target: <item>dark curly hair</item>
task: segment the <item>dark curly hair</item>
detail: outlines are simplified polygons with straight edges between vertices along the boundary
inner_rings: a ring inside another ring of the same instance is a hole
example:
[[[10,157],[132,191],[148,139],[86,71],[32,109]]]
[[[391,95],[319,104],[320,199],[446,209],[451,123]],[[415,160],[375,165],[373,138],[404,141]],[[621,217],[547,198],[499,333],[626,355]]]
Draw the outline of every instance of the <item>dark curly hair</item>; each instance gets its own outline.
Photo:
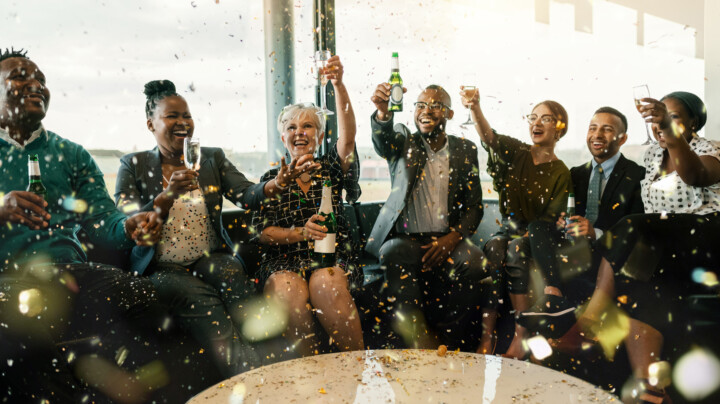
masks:
[[[145,108],[146,112],[146,117],[150,118],[153,114],[157,106],[157,103],[167,97],[172,96],[181,96],[176,92],[176,88],[173,82],[169,80],[154,80],[145,84],[144,89],[144,93],[147,99]]]
[[[1,62],[7,59],[15,57],[19,57],[24,58],[30,60],[27,56],[27,51],[23,50],[24,49],[15,50],[15,49],[11,47],[10,49],[5,48],[4,52],[0,47],[0,62]]]

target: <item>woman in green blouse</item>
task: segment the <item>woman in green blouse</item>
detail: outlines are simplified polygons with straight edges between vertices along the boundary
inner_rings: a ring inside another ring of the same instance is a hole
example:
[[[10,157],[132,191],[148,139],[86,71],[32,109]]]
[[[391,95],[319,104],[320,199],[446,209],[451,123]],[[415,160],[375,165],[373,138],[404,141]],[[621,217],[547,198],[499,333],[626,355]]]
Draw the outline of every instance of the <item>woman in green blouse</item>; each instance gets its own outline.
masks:
[[[517,139],[496,133],[485,118],[480,108],[478,91],[461,90],[463,105],[469,107],[483,146],[488,152],[488,172],[493,178],[493,185],[499,196],[499,209],[503,219],[500,230],[486,243],[484,250],[487,257],[495,266],[502,284],[507,283],[510,299],[516,314],[529,308],[528,290],[530,254],[530,246],[526,226],[533,220],[546,220],[554,223],[558,215],[566,209],[568,195],[572,187],[570,173],[567,167],[555,154],[555,145],[567,131],[568,118],[565,109],[556,101],[545,101],[538,103],[527,117],[531,143],[527,144]],[[516,324],[514,337],[505,355],[511,357],[523,358],[526,354],[522,342],[527,333],[523,326]]]

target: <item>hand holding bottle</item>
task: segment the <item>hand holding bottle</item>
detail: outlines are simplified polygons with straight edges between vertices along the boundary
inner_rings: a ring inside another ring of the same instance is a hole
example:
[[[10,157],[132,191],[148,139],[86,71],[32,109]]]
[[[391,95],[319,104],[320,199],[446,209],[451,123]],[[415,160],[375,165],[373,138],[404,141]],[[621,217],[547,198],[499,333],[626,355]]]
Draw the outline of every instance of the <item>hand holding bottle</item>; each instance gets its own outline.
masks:
[[[5,225],[8,223],[16,223],[24,225],[34,230],[47,228],[51,215],[44,209],[49,205],[42,197],[34,193],[26,191],[11,191],[4,196],[0,202],[0,225]]]
[[[389,120],[389,101],[390,101],[392,85],[388,83],[380,83],[377,87],[371,99],[375,106],[377,110],[377,119],[383,121]],[[403,93],[407,92],[407,88],[403,87]]]
[[[324,221],[324,217],[320,214],[316,214],[309,218],[305,225],[302,229],[302,234],[305,239],[320,240],[324,239],[326,235],[328,229],[325,227],[316,223]]]

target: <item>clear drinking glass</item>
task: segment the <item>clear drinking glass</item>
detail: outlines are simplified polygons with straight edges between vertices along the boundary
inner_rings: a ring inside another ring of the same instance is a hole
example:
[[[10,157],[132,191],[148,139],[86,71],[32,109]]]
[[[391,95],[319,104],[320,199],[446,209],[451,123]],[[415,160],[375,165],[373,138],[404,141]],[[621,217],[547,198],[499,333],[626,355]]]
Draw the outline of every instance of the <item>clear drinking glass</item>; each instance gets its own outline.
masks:
[[[633,87],[633,93],[635,105],[638,110],[643,105],[644,105],[641,99],[650,97],[649,89],[647,85],[641,85]],[[645,122],[646,133],[647,137],[646,141],[641,144],[646,145],[653,144],[654,142],[653,135],[652,137],[650,123]]]
[[[466,85],[462,87],[466,94],[471,94],[471,97],[474,97],[478,90],[476,86]],[[468,108],[468,119],[459,126],[465,127],[469,127],[474,126],[475,123],[472,120],[472,114],[469,107]]]
[[[200,138],[194,137],[185,137],[184,142],[184,163],[187,168],[191,170],[198,171],[200,168],[200,159],[201,153]]]
[[[331,52],[328,50],[321,50],[315,52],[314,60],[315,64],[315,69],[317,73],[318,78],[321,82],[320,97],[321,95],[321,106],[320,104],[321,111],[317,111],[319,115],[334,115],[334,112],[328,109],[326,105],[326,88],[328,81],[327,76],[323,73],[326,66],[328,60],[331,56]]]

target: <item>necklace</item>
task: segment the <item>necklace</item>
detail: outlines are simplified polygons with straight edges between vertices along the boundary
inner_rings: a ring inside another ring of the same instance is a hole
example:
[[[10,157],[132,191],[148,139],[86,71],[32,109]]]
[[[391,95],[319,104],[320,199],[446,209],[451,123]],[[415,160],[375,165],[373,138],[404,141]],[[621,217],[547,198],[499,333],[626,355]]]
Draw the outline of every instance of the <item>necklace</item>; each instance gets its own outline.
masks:
[[[310,181],[312,177],[311,176],[309,173],[302,173],[299,178],[304,183],[306,183]]]

